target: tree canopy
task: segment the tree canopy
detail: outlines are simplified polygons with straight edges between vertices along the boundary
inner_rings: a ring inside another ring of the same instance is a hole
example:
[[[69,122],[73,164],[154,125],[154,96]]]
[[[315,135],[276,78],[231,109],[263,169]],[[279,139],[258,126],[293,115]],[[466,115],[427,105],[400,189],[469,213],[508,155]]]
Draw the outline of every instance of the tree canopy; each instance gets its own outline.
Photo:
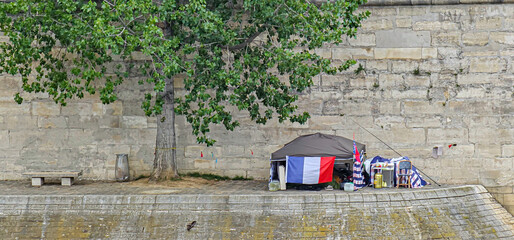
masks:
[[[20,75],[23,83],[22,88],[24,92],[45,92],[57,103],[65,105],[68,99],[98,93],[102,102],[107,104],[117,100],[116,87],[137,70],[146,77],[138,83],[150,85],[141,106],[147,115],[160,114],[165,101],[162,94],[176,75],[183,73],[186,95],[174,99],[175,112],[186,116],[199,143],[213,144],[214,140],[207,135],[212,124],[223,124],[227,130],[232,130],[239,125],[229,110],[230,105],[249,112],[249,117],[260,125],[277,116],[280,122],[286,121],[303,123],[309,118],[309,113],[295,113],[297,94],[313,85],[312,77],[322,73],[333,74],[346,70],[355,62],[351,59],[337,65],[312,51],[326,43],[339,44],[348,36],[354,37],[358,28],[369,12],[356,13],[357,7],[367,0],[339,0],[331,1],[285,0],[108,0],[101,1],[61,0],[44,1],[32,0],[17,0],[0,5],[0,30],[9,38],[9,42],[0,42],[0,72]],[[114,74],[109,74],[107,68],[118,57],[127,64]],[[149,57],[145,62],[133,62],[133,56],[137,51]],[[14,98],[19,104],[24,100],[19,93]]]

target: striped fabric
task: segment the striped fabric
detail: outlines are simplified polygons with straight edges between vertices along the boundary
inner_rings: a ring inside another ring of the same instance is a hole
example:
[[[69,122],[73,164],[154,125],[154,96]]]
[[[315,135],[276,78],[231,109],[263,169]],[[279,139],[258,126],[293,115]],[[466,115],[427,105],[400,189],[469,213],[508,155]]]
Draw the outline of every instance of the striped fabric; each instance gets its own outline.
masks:
[[[428,184],[419,173],[416,168],[416,167],[412,165],[411,178],[411,188],[421,188],[426,185]],[[399,162],[402,160],[409,160],[409,158],[407,157],[403,157],[401,158],[391,159],[391,162],[395,164],[395,176],[397,184],[399,183],[398,180],[398,175],[400,172],[398,166]],[[407,179],[403,178],[401,182],[402,183],[407,183]],[[406,170],[402,170],[401,174],[402,173],[403,174],[406,172],[402,172]]]
[[[365,186],[364,179],[362,172],[362,159],[361,157],[360,161],[355,160],[353,166],[353,177],[354,189],[357,190],[364,187]]]
[[[420,188],[427,184],[425,180],[422,177],[414,166],[412,166],[411,184],[411,187],[414,188]]]

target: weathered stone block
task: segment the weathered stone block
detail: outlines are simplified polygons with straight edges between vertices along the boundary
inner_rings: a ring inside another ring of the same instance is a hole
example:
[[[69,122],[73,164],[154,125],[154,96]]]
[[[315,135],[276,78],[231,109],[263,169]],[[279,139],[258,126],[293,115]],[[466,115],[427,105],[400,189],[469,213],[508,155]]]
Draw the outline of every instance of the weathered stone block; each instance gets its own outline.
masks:
[[[37,126],[40,128],[66,128],[68,127],[67,118],[63,116],[40,116],[42,117],[38,117]]]
[[[473,46],[482,46],[486,45],[489,41],[489,33],[487,32],[473,32],[471,33],[464,33],[462,36],[462,41],[464,45]]]
[[[103,106],[103,113],[109,115],[113,115],[118,116],[123,114],[123,105],[121,101],[117,101],[112,103],[104,105]]]
[[[493,41],[498,43],[507,45],[511,46],[514,45],[514,32],[491,32],[491,36],[490,37],[492,40]]]
[[[335,60],[340,60],[345,61],[353,58],[354,59],[373,59],[374,54],[372,49],[370,48],[354,48],[350,49],[346,48],[335,48],[333,49],[332,50],[332,58]]]
[[[501,125],[501,117],[499,116],[473,116],[469,117],[464,117],[463,121],[469,128],[484,127],[484,126],[491,127],[496,127],[500,125]]]
[[[375,48],[375,59],[421,59],[421,48]]]
[[[453,32],[443,31],[445,32],[433,33],[432,36],[432,46],[456,46],[460,45],[461,32]]]
[[[60,113],[60,105],[57,104],[53,102],[33,102],[31,103],[32,107],[32,113],[33,115],[46,116],[59,115]]]
[[[506,61],[500,58],[472,58],[470,61],[470,67],[469,71],[472,72],[484,72],[493,73],[503,71],[506,67]]]
[[[316,55],[317,54],[322,57],[325,58],[329,59],[332,58],[332,53],[330,47],[326,46],[328,47],[316,49],[313,51]]]
[[[415,117],[407,118],[406,121],[406,126],[410,128],[438,128],[442,126],[442,121],[441,117],[431,117],[419,118]]]
[[[248,158],[242,158],[238,157],[240,158],[218,158],[218,162],[216,164],[216,158],[213,159],[216,165],[216,168],[219,169],[225,170],[246,169],[251,168],[252,160]],[[269,162],[265,160],[261,159],[260,160],[266,163],[268,163],[264,166],[269,168]],[[209,160],[213,158],[213,157],[209,155]],[[249,153],[248,157],[253,155],[251,155]],[[195,163],[196,165],[196,161],[195,159]]]
[[[87,129],[70,129],[69,132],[69,138],[67,144],[67,145],[72,146],[83,146],[87,145],[94,144],[96,143],[93,136],[94,132],[93,130]]]
[[[469,88],[465,89],[462,89],[458,91],[456,97],[457,99],[464,98],[481,98],[485,97],[485,89],[481,88]]]
[[[39,147],[46,148],[54,148],[66,146],[69,146],[69,130],[67,129],[48,129],[44,131],[43,130],[43,135],[37,139]]]
[[[401,112],[401,102],[399,101],[385,100],[380,102],[380,107],[379,107],[381,115],[382,114],[400,114]]]
[[[213,158],[211,154],[211,151],[215,158],[219,158],[225,155],[222,154],[222,149],[219,147],[214,147],[194,146],[186,146],[185,149],[185,157],[188,158],[200,158],[203,152],[204,157],[207,158]]]
[[[66,106],[62,107],[61,114],[64,115],[92,115],[92,107],[91,103],[68,103]]]
[[[401,60],[403,61],[390,61],[390,63],[392,66],[392,72],[395,73],[401,74],[406,73],[412,73],[414,70],[419,68],[419,63],[416,61],[405,61]]]
[[[427,99],[427,90],[423,89],[413,89],[411,90],[392,90],[389,92],[385,92],[384,96],[387,97],[400,100],[403,99]]]
[[[397,9],[393,7],[382,7],[378,8],[373,8],[369,9],[371,16],[393,16],[397,15]]]
[[[388,69],[388,62],[385,60],[367,60],[366,63],[365,68],[366,66],[366,71],[371,70],[373,70],[384,71]],[[367,72],[368,74],[370,73],[368,72]],[[366,77],[368,77],[367,75]]]
[[[507,143],[514,138],[514,129],[496,129],[481,127],[483,128],[474,128],[469,130],[469,142],[474,143],[489,144],[493,143],[500,144]]]
[[[380,31],[376,31],[375,33],[377,40],[377,44],[376,42],[377,47],[382,48],[401,48],[422,47],[426,47],[430,46],[430,31],[420,31],[404,30],[396,29],[394,30]],[[403,39],[400,42],[399,39]]]
[[[403,103],[403,107],[405,114],[411,115],[428,114],[440,114],[444,112],[445,110],[444,106],[442,106],[442,104],[438,102],[418,101],[406,101]]]
[[[343,121],[341,116],[314,116],[309,120],[310,122],[311,123],[308,125],[312,126],[308,129],[339,129],[343,126]]]
[[[99,124],[98,123],[98,117],[90,116],[71,115],[67,117],[67,121],[69,129],[70,128],[74,128],[78,129],[91,128],[93,129],[98,128]]]
[[[505,144],[507,145],[502,145],[502,157],[513,157],[514,155],[514,145]]]
[[[374,124],[381,127],[382,128],[385,126],[393,126],[398,128],[399,127],[404,127],[405,125],[405,118],[398,116],[379,116],[374,119]]]
[[[366,47],[374,46],[376,45],[375,38],[375,34],[357,34],[355,38],[348,38],[348,42],[351,46]],[[330,51],[326,51],[329,53],[330,55]],[[328,59],[330,57],[329,55]]]
[[[404,16],[421,16],[426,14],[427,12],[427,8],[423,7],[399,7],[399,15]]]
[[[8,101],[10,102],[0,102],[0,115],[4,116],[9,115],[28,115],[30,112],[30,104],[26,103],[18,104],[14,102]]]
[[[184,89],[185,87],[184,81],[184,77],[174,77],[173,82],[174,88],[177,89]]]
[[[459,26],[457,23],[451,22],[430,21],[422,21],[420,22],[415,22],[412,27],[414,31],[443,31],[454,30],[458,30]]]
[[[146,128],[147,126],[147,117],[145,116],[122,116],[121,122],[122,128]]]
[[[475,49],[467,49],[463,51],[461,55],[463,57],[494,57],[498,56],[497,51],[479,51]]]
[[[410,28],[412,25],[412,20],[409,16],[409,18],[396,18],[395,23],[397,28]]]
[[[510,158],[492,157],[483,156],[481,160],[482,166],[485,170],[486,168],[495,169],[501,169],[505,171],[511,171],[514,169],[513,166],[514,159]]]
[[[500,157],[501,155],[501,145],[497,144],[475,144],[475,152],[476,156],[482,158],[487,159],[485,158],[494,159],[494,157]]]
[[[385,19],[381,19],[375,20],[369,19],[362,22],[362,29],[365,33],[367,31],[386,30],[391,29],[393,28],[393,24],[391,20]]]
[[[481,30],[492,30],[501,28],[502,24],[502,18],[498,17],[493,17],[491,18],[481,18],[476,20],[475,24],[475,28]]]
[[[438,58],[438,53],[437,48],[422,48],[422,59],[425,59]]]
[[[378,82],[379,80],[379,87],[386,88],[390,87],[394,87],[398,86],[403,82],[403,78],[401,75],[393,74],[380,74],[379,77]]]
[[[505,194],[504,196],[504,200],[503,205],[512,206],[510,207],[514,206],[514,194]]]
[[[494,83],[496,84],[499,80],[499,75],[497,74],[482,74],[479,73],[475,74],[459,74],[457,77],[457,82],[460,84],[479,84]]]
[[[0,147],[1,149],[8,148],[9,146],[9,131],[7,130],[0,130]]]
[[[323,113],[326,114],[340,114],[361,115],[371,114],[373,108],[373,104],[366,102],[351,103],[346,101],[326,101],[324,104]]]
[[[96,119],[98,124],[98,127],[101,128],[119,128],[120,126],[120,118],[122,117],[117,116],[113,116],[105,115],[101,117],[94,117],[91,119]]]
[[[35,147],[37,142],[37,138],[45,134],[41,131],[23,130],[14,130],[16,131],[11,130],[9,133],[9,143],[11,148],[14,149],[19,149],[27,147],[33,148]]]
[[[430,85],[430,77],[428,76],[424,76],[406,75],[404,81],[408,86],[415,87],[420,87],[418,86],[425,87],[429,87]]]
[[[466,129],[428,129],[427,138],[427,143],[432,144],[436,144],[457,143],[467,143],[468,141],[468,130]]]
[[[462,50],[458,48],[444,47],[437,47],[439,56],[443,59],[450,58],[458,58]]]
[[[347,79],[347,76],[343,75],[322,75],[321,78],[321,86],[338,86],[345,83]]]
[[[3,124],[0,125],[0,129],[8,129],[12,130],[25,129],[31,129],[38,128],[38,119],[36,116],[26,115],[8,115],[4,117],[3,118]]]
[[[462,114],[479,114],[477,113],[486,114],[501,114],[501,108],[496,104],[499,104],[494,102],[476,101],[477,100],[471,101],[466,101],[460,100],[462,101],[450,101],[446,104],[448,109],[448,112],[452,112]]]

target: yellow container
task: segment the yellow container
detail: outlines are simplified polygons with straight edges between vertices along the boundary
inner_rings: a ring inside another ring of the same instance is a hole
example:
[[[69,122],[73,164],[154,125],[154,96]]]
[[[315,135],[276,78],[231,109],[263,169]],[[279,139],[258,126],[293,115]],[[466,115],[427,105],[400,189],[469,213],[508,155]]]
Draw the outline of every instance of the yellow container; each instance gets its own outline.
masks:
[[[378,173],[374,175],[374,187],[377,188],[382,188],[383,182],[383,175],[380,173]]]

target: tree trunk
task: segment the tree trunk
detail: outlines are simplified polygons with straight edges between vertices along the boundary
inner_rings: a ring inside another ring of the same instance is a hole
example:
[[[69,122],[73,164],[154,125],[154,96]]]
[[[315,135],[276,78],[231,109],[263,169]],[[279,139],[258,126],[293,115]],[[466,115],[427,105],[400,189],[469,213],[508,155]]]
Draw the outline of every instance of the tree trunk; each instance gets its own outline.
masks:
[[[161,114],[157,116],[157,130],[155,154],[154,164],[152,173],[150,179],[152,181],[165,180],[179,177],[176,164],[176,147],[175,124],[174,101],[174,92],[173,79],[167,79],[165,90],[162,94],[164,102],[163,108]]]

